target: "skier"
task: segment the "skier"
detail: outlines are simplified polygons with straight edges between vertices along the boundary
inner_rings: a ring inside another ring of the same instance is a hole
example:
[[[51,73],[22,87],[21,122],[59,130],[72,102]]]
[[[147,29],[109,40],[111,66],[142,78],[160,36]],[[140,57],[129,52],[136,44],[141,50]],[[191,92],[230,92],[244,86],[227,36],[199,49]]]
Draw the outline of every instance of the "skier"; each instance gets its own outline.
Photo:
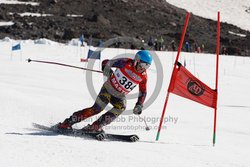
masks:
[[[132,112],[137,115],[141,114],[143,106],[144,101],[146,97],[147,91],[147,75],[146,71],[150,66],[152,62],[152,57],[150,53],[145,50],[141,50],[136,53],[134,60],[129,58],[123,58],[111,60],[104,60],[102,63],[102,70],[104,75],[108,77],[107,81],[103,85],[99,93],[93,106],[92,107],[83,109],[79,111],[73,113],[70,117],[66,119],[61,123],[57,124],[56,126],[59,131],[68,130],[72,130],[72,125],[79,122],[84,120],[101,112],[110,102],[114,107],[108,111],[93,123],[83,128],[83,130],[91,132],[103,132],[102,127],[109,124],[117,118],[126,108],[126,99],[125,95],[132,91],[139,83],[139,93],[138,100]],[[112,67],[117,68],[113,73]]]

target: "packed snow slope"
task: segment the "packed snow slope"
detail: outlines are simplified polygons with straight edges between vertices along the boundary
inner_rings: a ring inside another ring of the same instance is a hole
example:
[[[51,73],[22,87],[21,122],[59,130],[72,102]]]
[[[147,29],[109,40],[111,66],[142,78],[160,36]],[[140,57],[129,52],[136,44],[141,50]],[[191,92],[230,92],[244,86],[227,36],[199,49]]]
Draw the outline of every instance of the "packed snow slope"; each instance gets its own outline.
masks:
[[[217,0],[213,1],[207,0],[199,1],[201,0],[177,0],[179,1],[173,0],[166,0],[167,2],[180,8],[186,9],[186,10],[195,14],[196,15],[206,18],[214,20],[217,20],[217,16],[216,14],[219,10],[221,13],[221,21],[224,22],[235,25],[242,28],[243,29],[250,31],[250,1],[248,0],[239,0],[241,1],[233,0]]]
[[[203,167],[248,167],[250,163],[249,157],[250,137],[250,106],[249,102],[250,96],[250,58],[227,56],[220,56],[217,139],[216,146],[212,147],[213,115],[213,109],[201,105],[186,99],[171,94],[168,103],[164,124],[159,141],[155,141],[157,129],[169,83],[176,52],[157,52],[154,56],[154,63],[148,71],[148,96],[146,101],[152,97],[155,91],[160,90],[154,102],[144,109],[142,114],[151,128],[150,132],[145,130],[144,122],[140,120],[129,111],[124,114],[116,121],[104,128],[107,132],[121,134],[138,134],[141,138],[139,142],[133,143],[98,141],[64,136],[37,130],[32,127],[32,122],[50,126],[63,120],[77,110],[91,106],[94,101],[93,94],[98,93],[105,78],[100,73],[90,73],[77,69],[54,65],[34,63],[27,63],[27,58],[65,63],[88,68],[88,63],[79,62],[80,58],[86,57],[88,48],[81,48],[77,46],[60,44],[45,40],[31,41],[21,41],[22,50],[13,52],[11,57],[11,46],[18,42],[7,39],[0,42],[0,156],[0,166],[17,167],[38,167],[51,166],[70,167],[85,166],[92,167],[97,166],[101,167],[154,166],[161,167],[165,166],[172,167],[192,166]],[[207,54],[181,53],[181,62],[186,62],[186,68],[214,89],[215,81],[215,55]],[[102,59],[113,58],[118,55],[131,57],[136,51],[110,48],[102,50]],[[137,100],[129,96],[127,109],[131,111]],[[76,125],[75,127],[80,128],[90,123],[90,119]],[[93,69],[99,69],[99,61],[95,61]],[[86,75],[92,75],[92,80],[87,79]],[[88,83],[93,86],[95,90],[90,90]],[[137,88],[132,93],[136,97]],[[98,118],[93,116],[92,121]],[[162,84],[157,83],[158,79]]]

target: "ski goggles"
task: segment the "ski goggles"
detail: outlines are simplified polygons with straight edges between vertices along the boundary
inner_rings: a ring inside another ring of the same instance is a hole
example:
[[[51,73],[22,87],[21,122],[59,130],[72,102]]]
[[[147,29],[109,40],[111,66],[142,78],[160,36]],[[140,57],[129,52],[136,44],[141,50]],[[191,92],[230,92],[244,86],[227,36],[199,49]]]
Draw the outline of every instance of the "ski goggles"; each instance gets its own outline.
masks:
[[[139,63],[138,61],[138,66],[142,69],[148,69],[150,66],[151,65],[145,62],[141,61]]]

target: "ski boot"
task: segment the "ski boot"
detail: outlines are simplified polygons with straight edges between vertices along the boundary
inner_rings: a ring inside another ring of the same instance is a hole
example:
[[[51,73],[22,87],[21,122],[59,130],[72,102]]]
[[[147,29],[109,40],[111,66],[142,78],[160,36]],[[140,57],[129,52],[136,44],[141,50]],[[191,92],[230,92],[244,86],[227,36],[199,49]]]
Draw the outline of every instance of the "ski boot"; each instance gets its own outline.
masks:
[[[61,122],[53,126],[52,129],[61,133],[73,132],[71,131],[73,131],[72,126],[72,125],[67,118],[65,121],[61,123]]]
[[[104,133],[104,130],[101,128],[99,128],[93,124],[92,125],[88,124],[88,125],[84,127],[81,129],[83,132],[94,133]]]
[[[95,137],[96,139],[102,141],[100,140],[104,140],[106,136],[104,131],[100,126],[93,124],[91,125],[89,124],[81,129],[81,130],[83,133],[95,135]]]

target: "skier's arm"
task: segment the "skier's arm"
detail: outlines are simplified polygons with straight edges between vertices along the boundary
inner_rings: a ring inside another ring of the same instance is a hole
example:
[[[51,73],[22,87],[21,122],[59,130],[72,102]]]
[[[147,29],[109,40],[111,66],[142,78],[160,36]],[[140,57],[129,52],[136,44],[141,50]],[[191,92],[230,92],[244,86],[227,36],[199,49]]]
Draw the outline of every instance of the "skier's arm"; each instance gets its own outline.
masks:
[[[109,77],[113,74],[113,70],[111,68],[113,67],[120,68],[124,67],[129,60],[128,58],[121,58],[119,59],[109,60],[107,59],[102,62],[102,70],[105,76]]]
[[[128,58],[118,58],[120,59],[108,60],[110,59],[105,59],[102,63],[102,70],[105,68],[109,68],[113,67],[120,68],[124,67],[129,60]]]
[[[147,94],[147,78],[146,78],[141,82],[139,84],[139,94],[138,99],[136,105],[143,105],[144,102]]]
[[[147,85],[147,78],[145,78],[139,85],[139,93],[138,100],[133,110],[133,113],[137,115],[140,115],[142,112],[143,104],[145,100],[147,93],[147,89],[146,91]]]

